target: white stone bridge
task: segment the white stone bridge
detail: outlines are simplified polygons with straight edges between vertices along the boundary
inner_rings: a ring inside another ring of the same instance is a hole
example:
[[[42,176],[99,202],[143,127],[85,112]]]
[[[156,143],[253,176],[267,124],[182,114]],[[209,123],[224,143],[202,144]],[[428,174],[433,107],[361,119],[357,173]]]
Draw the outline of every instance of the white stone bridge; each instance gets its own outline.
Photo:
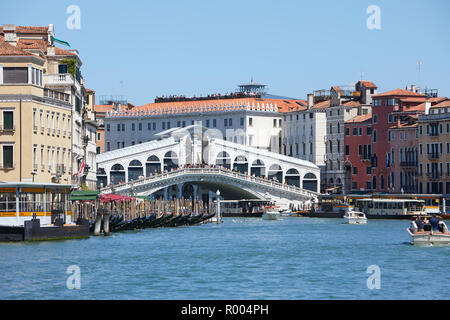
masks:
[[[320,169],[310,162],[220,139],[208,134],[208,130],[196,126],[192,128],[176,128],[160,134],[160,139],[104,153],[97,156],[98,180],[102,193],[118,193],[125,194],[162,196],[167,199],[175,197],[197,197],[201,194],[203,199],[215,197],[215,193],[218,188],[225,199],[270,199],[283,206],[310,200],[318,195],[320,176]]]

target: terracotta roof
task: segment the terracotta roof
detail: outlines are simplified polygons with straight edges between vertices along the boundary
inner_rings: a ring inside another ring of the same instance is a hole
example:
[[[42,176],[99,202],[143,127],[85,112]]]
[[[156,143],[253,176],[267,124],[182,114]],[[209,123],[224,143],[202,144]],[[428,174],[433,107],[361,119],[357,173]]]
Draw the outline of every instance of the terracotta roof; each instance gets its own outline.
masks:
[[[86,92],[91,92],[95,93],[95,91],[91,89],[87,88],[85,88]]]
[[[342,104],[344,106],[359,106],[361,105],[360,102],[351,100],[349,101],[348,101]]]
[[[3,56],[7,55],[24,56],[28,56],[32,55],[32,54],[23,50],[22,49],[5,42],[3,40],[1,41],[0,42],[0,55],[4,55]]]
[[[244,109],[249,106],[251,109],[263,111],[283,112],[302,110],[307,108],[296,102],[303,102],[304,100],[265,99],[257,98],[238,98],[236,99],[223,99],[188,101],[165,102],[157,103],[151,103],[131,108],[131,115],[132,115],[138,112],[155,112],[159,114],[172,114],[177,113],[200,112],[222,111],[223,112]],[[277,111],[275,111],[275,104],[277,108]]]
[[[367,113],[369,114],[365,114],[356,116],[353,118],[346,121],[344,122],[347,123],[360,123],[365,122],[370,120],[371,122],[372,117],[372,113]]]
[[[314,104],[312,108],[315,109],[325,109],[330,107],[330,100],[326,100],[324,101],[318,102]]]
[[[362,84],[367,88],[379,88],[371,81],[358,81]]]
[[[446,99],[446,100],[440,102],[436,104],[431,106],[431,108],[439,108],[450,107],[450,99]]]
[[[431,102],[431,108],[435,108],[436,106],[437,105],[443,102],[450,101],[447,97],[439,97],[435,98],[423,99],[421,103],[417,105],[405,108],[405,111],[425,111],[425,101],[427,101]]]
[[[342,89],[338,86],[334,86],[330,89],[337,91],[342,91]]]
[[[426,97],[425,95],[418,93],[402,89],[395,89],[390,91],[389,91],[372,96],[373,98],[391,96],[411,96],[422,97]]]
[[[16,32],[19,33],[48,33],[48,27],[27,26],[16,26]]]
[[[100,112],[105,112],[110,111],[114,109],[114,106],[112,105],[94,105],[94,111],[97,112],[102,113]]]
[[[418,126],[418,124],[417,122],[411,123],[405,122],[401,122],[403,123],[393,125],[388,128],[391,129],[403,129],[414,128]]]

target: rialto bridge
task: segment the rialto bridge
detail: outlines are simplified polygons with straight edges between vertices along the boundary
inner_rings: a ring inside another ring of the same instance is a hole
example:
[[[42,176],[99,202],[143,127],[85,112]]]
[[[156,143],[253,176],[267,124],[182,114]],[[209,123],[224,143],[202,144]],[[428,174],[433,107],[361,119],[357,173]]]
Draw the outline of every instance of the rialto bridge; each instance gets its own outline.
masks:
[[[141,195],[149,195],[170,199],[174,197],[188,197],[192,196],[205,199],[215,198],[215,193],[218,188],[224,199],[269,199],[284,207],[292,203],[297,204],[301,202],[308,201],[317,196],[320,178],[320,170],[314,163],[221,139],[211,130],[194,125],[184,128],[175,128],[158,134],[159,139],[97,155],[98,181],[102,193],[114,193]]]

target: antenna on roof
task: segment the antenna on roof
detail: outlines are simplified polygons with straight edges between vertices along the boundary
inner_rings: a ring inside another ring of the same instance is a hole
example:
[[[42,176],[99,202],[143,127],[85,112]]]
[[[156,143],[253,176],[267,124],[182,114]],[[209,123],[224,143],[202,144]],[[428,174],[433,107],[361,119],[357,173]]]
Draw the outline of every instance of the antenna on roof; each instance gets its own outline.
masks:
[[[363,78],[363,73],[364,75],[363,69],[360,69],[360,79],[362,82]]]
[[[422,61],[418,60],[417,62],[418,66],[418,84],[419,88],[421,87],[420,74],[421,69]]]

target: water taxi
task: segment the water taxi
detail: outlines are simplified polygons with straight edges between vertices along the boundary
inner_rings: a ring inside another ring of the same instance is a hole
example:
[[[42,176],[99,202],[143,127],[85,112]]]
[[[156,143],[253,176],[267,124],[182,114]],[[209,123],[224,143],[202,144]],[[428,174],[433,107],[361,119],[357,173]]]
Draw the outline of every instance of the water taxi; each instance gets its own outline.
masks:
[[[275,206],[266,206],[265,205],[264,210],[262,217],[263,220],[277,220],[280,216],[279,207]]]
[[[52,183],[47,183],[17,182],[15,183],[0,183],[0,241],[46,240],[51,239],[61,239],[87,237],[89,236],[89,224],[87,220],[79,219],[76,222],[72,221],[71,203],[70,199],[71,185],[67,185]]]
[[[408,233],[411,237],[411,244],[414,245],[432,246],[441,245],[450,245],[450,233],[446,224],[442,220],[439,223],[439,230],[432,230],[431,225],[427,224],[424,225],[424,229],[419,231],[416,224],[412,222],[409,228],[406,229]]]
[[[362,212],[360,212],[351,210],[346,212],[343,218],[344,218],[344,224],[367,224],[367,219],[364,213]]]

